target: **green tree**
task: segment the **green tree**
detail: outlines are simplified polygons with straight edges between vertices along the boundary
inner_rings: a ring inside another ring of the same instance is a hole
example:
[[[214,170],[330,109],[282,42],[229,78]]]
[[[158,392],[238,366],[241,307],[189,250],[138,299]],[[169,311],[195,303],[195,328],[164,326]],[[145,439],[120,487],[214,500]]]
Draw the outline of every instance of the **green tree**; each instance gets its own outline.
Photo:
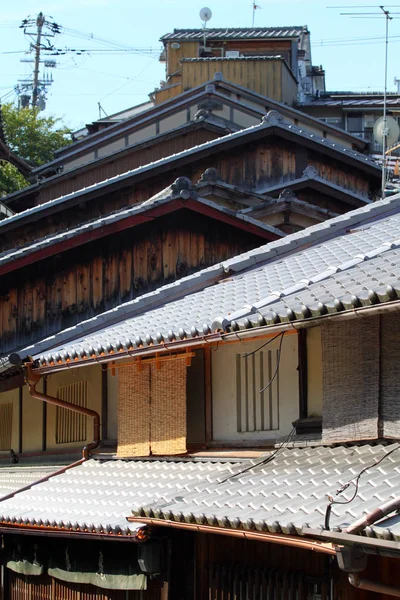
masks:
[[[4,132],[9,149],[19,157],[30,163],[34,168],[53,160],[55,151],[71,143],[70,130],[63,124],[61,119],[52,116],[44,117],[37,108],[25,108],[19,109],[11,102],[1,107]],[[4,195],[25,187],[29,183],[15,167],[4,161],[0,161],[0,195]]]

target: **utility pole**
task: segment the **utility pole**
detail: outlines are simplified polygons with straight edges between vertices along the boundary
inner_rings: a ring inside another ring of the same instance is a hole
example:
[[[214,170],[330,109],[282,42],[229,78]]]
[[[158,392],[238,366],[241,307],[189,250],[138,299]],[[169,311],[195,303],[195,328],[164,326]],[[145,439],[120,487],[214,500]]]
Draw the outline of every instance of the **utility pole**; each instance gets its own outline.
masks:
[[[52,40],[55,36],[61,32],[61,27],[51,19],[47,19],[41,11],[36,17],[28,17],[22,21],[20,28],[22,28],[25,36],[28,36],[30,40],[29,53],[33,58],[23,58],[20,62],[33,64],[33,69],[31,75],[19,80],[16,89],[20,99],[20,106],[23,108],[29,106],[43,110],[45,106],[46,94],[46,89],[53,83],[53,78],[48,76],[47,72],[39,73],[42,65],[44,69],[55,68],[57,64],[55,60],[46,57],[55,54],[55,49]]]
[[[381,190],[382,198],[385,199],[385,191],[387,175],[387,158],[386,154],[388,133],[387,122],[387,74],[388,52],[388,28],[389,22],[392,18],[389,11],[384,8],[384,6],[379,6],[385,16],[386,23],[385,34],[385,53],[384,76],[384,100],[383,123],[383,127],[382,144],[383,148],[382,153],[382,179]]]
[[[41,52],[41,42],[43,26],[45,22],[45,18],[42,12],[40,12],[37,18],[36,22],[37,30],[37,34],[35,48],[35,57],[33,78],[32,101],[32,107],[36,107],[38,99],[39,91],[38,87],[39,83],[40,54]]]

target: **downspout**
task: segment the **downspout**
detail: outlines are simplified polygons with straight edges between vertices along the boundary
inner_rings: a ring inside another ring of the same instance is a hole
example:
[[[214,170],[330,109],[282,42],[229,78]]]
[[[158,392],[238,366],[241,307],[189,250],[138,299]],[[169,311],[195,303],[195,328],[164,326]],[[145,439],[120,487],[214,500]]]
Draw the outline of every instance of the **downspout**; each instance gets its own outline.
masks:
[[[30,395],[34,398],[50,404],[74,411],[93,418],[93,434],[94,440],[82,449],[82,458],[40,479],[9,494],[0,498],[0,503],[11,498],[20,493],[26,491],[39,484],[46,482],[51,478],[62,474],[72,468],[79,466],[90,458],[90,451],[98,447],[100,443],[100,419],[99,415],[96,411],[75,405],[42,393],[36,391],[36,387],[42,377],[40,373],[33,371],[31,362],[24,364],[23,368],[24,372],[25,380],[28,386]]]
[[[82,450],[82,460],[88,460],[90,456],[90,451],[98,447],[100,443],[100,416],[96,411],[70,403],[60,399],[41,393],[36,390],[36,387],[42,376],[40,373],[33,371],[31,362],[24,364],[25,379],[28,386],[30,395],[34,398],[47,403],[63,408],[77,412],[85,416],[91,417],[93,420],[93,441],[85,446]]]
[[[377,593],[400,597],[400,588],[396,588],[392,586],[378,582],[374,582],[370,580],[359,577],[361,576],[357,573],[348,573],[348,579],[351,585],[359,589]]]
[[[378,520],[395,511],[398,511],[400,508],[400,497],[397,497],[381,505],[346,528],[345,533],[352,534],[357,534],[361,532],[368,526],[374,524]]]

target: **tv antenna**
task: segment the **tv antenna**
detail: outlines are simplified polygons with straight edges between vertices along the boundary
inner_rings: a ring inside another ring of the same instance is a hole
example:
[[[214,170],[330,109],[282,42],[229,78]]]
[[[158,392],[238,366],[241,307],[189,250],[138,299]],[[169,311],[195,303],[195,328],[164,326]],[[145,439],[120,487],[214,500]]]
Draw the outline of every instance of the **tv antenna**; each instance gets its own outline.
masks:
[[[211,19],[212,15],[212,13],[211,9],[207,7],[203,7],[200,11],[199,15],[202,21],[203,21],[204,41],[203,39],[204,45],[204,50],[206,47],[206,30],[207,22]]]
[[[376,12],[343,12],[339,15],[349,16],[352,18],[364,19],[385,18],[385,49],[384,72],[384,101],[382,125],[378,127],[381,129],[382,153],[382,174],[381,191],[382,199],[385,198],[385,190],[387,178],[387,157],[386,152],[388,145],[388,138],[389,134],[387,112],[387,75],[388,53],[388,38],[389,22],[394,18],[400,18],[391,16],[394,15],[400,15],[400,12],[390,12],[384,5],[380,5],[375,8],[380,9]],[[374,8],[368,6],[351,6],[347,7],[336,7],[337,8],[355,8],[359,9],[364,8]],[[400,7],[400,5],[388,5],[391,7]]]

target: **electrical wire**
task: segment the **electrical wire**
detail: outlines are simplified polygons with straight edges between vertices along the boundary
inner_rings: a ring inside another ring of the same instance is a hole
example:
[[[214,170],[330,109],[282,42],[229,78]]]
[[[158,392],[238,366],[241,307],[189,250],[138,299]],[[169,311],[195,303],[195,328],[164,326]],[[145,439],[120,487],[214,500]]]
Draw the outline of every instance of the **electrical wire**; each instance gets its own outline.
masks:
[[[282,333],[279,333],[265,343],[255,350],[251,352],[247,353],[243,355],[243,358],[247,358],[255,354],[262,349],[282,335]]]
[[[325,530],[330,530],[329,523],[330,525],[330,518],[332,506],[336,504],[341,505],[345,505],[351,503],[355,499],[358,494],[359,484],[360,479],[363,474],[370,469],[379,465],[380,463],[394,452],[400,449],[400,445],[383,455],[380,459],[369,465],[363,468],[356,476],[349,480],[339,488],[336,492],[336,496],[342,494],[345,490],[349,488],[351,484],[354,484],[355,488],[353,495],[347,500],[342,501],[336,500],[331,496],[328,495],[329,503],[327,506],[325,514]]]
[[[296,431],[294,426],[282,443],[272,454],[258,462],[249,466],[235,474],[231,475],[217,484],[220,485],[255,468],[267,464],[276,458],[279,454],[285,450],[287,446],[290,442]]]

